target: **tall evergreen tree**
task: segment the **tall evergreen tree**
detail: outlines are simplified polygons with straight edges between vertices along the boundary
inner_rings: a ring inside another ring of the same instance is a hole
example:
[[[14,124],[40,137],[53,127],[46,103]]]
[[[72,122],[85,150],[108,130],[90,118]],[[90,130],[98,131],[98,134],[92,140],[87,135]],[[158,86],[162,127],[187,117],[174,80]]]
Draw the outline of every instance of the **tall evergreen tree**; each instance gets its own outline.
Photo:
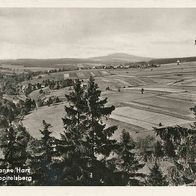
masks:
[[[81,185],[81,179],[85,172],[82,168],[83,164],[85,164],[84,150],[85,134],[86,128],[85,124],[86,116],[86,102],[84,98],[84,88],[80,80],[75,80],[73,86],[73,90],[69,95],[65,95],[69,104],[65,106],[66,115],[63,119],[65,130],[63,134],[61,134],[61,140],[59,140],[57,147],[63,158],[61,164],[59,164],[63,171],[61,177],[60,177],[64,183],[64,185]]]
[[[55,169],[55,156],[57,155],[56,150],[56,139],[50,135],[52,133],[49,129],[51,125],[47,123],[43,120],[43,124],[44,128],[43,130],[40,130],[41,135],[42,135],[40,140],[36,141],[37,144],[36,148],[31,149],[31,157],[29,161],[29,165],[32,169],[34,184],[35,185],[55,185],[57,182],[57,177]]]
[[[167,127],[155,129],[155,132],[158,137],[162,140],[164,148],[165,153],[168,157],[175,158],[177,156],[176,151],[176,146],[177,146],[181,143],[183,138],[188,136],[188,132],[187,129],[185,129],[179,126],[175,126],[177,127]]]
[[[107,159],[112,151],[116,146],[116,140],[110,138],[118,127],[114,126],[108,126],[104,123],[115,108],[114,106],[106,106],[107,102],[107,98],[101,98],[101,92],[98,88],[98,86],[95,82],[94,78],[90,77],[87,85],[87,89],[85,93],[85,99],[87,103],[87,130],[86,134],[87,139],[86,146],[89,150],[88,155],[87,153],[88,158],[91,163],[91,180],[90,178],[92,184],[98,184],[101,182],[104,184],[108,184],[112,183],[111,179],[111,176],[106,176],[106,173],[113,175],[112,174],[107,166]]]
[[[84,114],[86,106],[86,102],[84,98],[84,90],[85,90],[83,86],[82,85],[81,81],[77,79],[74,84],[73,86],[73,90],[70,94],[66,95],[68,94],[65,95],[67,100],[69,104],[68,106],[65,106],[66,115],[63,119],[64,125],[65,125],[65,129],[68,129],[75,126],[75,125],[79,125],[81,120],[85,118]]]
[[[27,133],[24,127],[20,126],[19,126],[16,128],[14,128],[10,126],[10,127],[6,129],[1,137],[0,146],[1,149],[3,153],[3,157],[0,161],[1,161],[1,168],[13,169],[13,170],[17,167],[26,168],[26,162],[28,155],[26,150],[28,141],[30,136]],[[21,185],[27,182],[13,181],[8,181],[7,180],[6,185]],[[7,174],[11,176],[14,175],[12,174],[14,173]]]
[[[125,175],[123,176],[127,176],[126,180],[124,179],[123,178],[123,183],[125,183],[120,185],[143,185],[145,176],[143,173],[139,172],[139,169],[141,169],[145,166],[144,165],[143,163],[139,163],[138,159],[136,156],[136,151],[135,144],[128,131],[123,130],[118,146],[117,153],[117,162],[118,170],[122,172]]]
[[[147,179],[147,185],[152,186],[166,186],[170,183],[167,182],[165,175],[164,177],[161,171],[158,164],[157,163],[156,161],[152,169],[151,170],[150,174]]]
[[[97,153],[101,153],[108,156],[111,150],[110,148],[113,143],[115,143],[115,140],[111,140],[110,138],[113,134],[117,128],[116,126],[112,126],[105,129],[106,125],[103,121],[105,117],[105,121],[106,120],[115,108],[114,106],[106,106],[107,102],[107,98],[102,99],[101,96],[101,92],[98,88],[98,86],[95,82],[94,78],[92,77],[91,76],[88,82],[87,90],[85,94],[85,98],[87,102],[87,114],[89,125],[89,134],[92,144],[95,148],[92,148],[94,154]]]
[[[68,159],[64,159],[65,163],[70,164],[70,159],[75,168],[77,165],[77,168],[71,176],[72,183],[87,185],[101,185],[105,183],[110,181],[107,175],[107,181],[106,178],[106,172],[110,173],[108,168],[106,166],[106,159],[109,155],[113,148],[115,144],[115,140],[111,140],[110,138],[116,129],[116,126],[108,127],[106,129],[106,124],[103,123],[103,117],[107,118],[111,113],[114,109],[114,106],[106,107],[107,99],[100,99],[101,92],[98,87],[93,78],[91,77],[89,81],[87,86],[82,86],[81,81],[76,80],[73,86],[73,91],[68,95],[66,95],[69,105],[65,107],[66,112],[66,116],[63,120],[65,127],[65,131],[62,135],[61,144],[61,149],[65,146],[64,153],[69,156],[69,162]],[[70,166],[66,171],[74,170]],[[66,150],[69,146],[71,150]],[[62,141],[64,144],[63,146]]]
[[[172,181],[171,183],[176,185],[189,184],[194,182],[196,178],[195,174],[196,168],[195,170],[196,150],[196,145],[195,140],[196,136],[195,127],[193,125],[191,129],[180,127],[181,126],[177,126],[175,127],[168,127],[156,130],[157,136],[162,140],[164,152],[164,156],[168,158],[174,165],[175,175],[171,176]]]

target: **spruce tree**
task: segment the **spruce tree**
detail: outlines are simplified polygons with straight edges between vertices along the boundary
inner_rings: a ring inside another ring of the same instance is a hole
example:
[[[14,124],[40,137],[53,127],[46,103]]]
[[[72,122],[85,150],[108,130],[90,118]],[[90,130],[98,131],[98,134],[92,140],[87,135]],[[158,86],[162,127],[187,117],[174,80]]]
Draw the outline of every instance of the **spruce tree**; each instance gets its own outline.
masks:
[[[74,81],[73,90],[69,95],[66,95],[69,105],[65,107],[66,115],[63,121],[65,126],[65,130],[62,136],[61,143],[58,147],[64,151],[64,165],[67,172],[64,177],[70,184],[82,185],[98,185],[107,184],[111,183],[111,177],[106,176],[106,173],[111,173],[107,167],[106,159],[110,154],[115,145],[115,140],[111,140],[110,138],[116,129],[116,126],[108,127],[106,129],[106,124],[102,121],[107,118],[111,113],[114,109],[114,106],[106,107],[107,99],[100,99],[101,92],[98,87],[93,78],[91,77],[89,81],[87,86],[83,86],[79,80]],[[69,171],[73,171],[71,175]],[[65,177],[69,175],[69,179]]]
[[[161,171],[157,162],[156,161],[152,169],[151,170],[150,174],[147,179],[147,184],[150,186],[167,186],[169,184],[168,181],[167,182],[165,175],[164,177]]]
[[[24,127],[20,126],[16,127],[18,128],[14,128],[11,126],[5,130],[1,136],[0,145],[1,150],[3,154],[3,158],[0,161],[1,161],[0,166],[2,168],[15,170],[16,167],[27,168],[26,161],[28,157],[28,154],[26,150],[28,142],[30,137],[28,133],[26,131]],[[16,181],[12,180],[14,181],[5,181],[6,186],[7,185],[25,185],[28,183],[25,181]],[[14,173],[6,174],[10,176],[12,176],[13,178]]]
[[[81,81],[77,79],[74,84],[73,87],[73,91],[69,94],[68,95],[66,94],[65,96],[69,105],[67,106],[65,106],[66,115],[63,119],[64,125],[65,125],[65,129],[68,129],[75,126],[75,125],[79,125],[81,120],[85,118],[84,114],[83,116],[86,106],[86,102],[84,98],[84,88],[81,83]]]
[[[124,184],[119,184],[122,185],[132,185],[134,186],[143,185],[144,182],[142,182],[145,176],[143,173],[139,172],[139,169],[141,169],[145,166],[143,165],[145,164],[139,163],[137,156],[136,158],[136,152],[135,143],[128,132],[124,130],[123,131],[121,135],[120,142],[118,143],[117,154],[117,162],[118,170],[122,172],[123,176],[127,176],[127,178],[122,181]]]
[[[31,146],[31,157],[29,161],[29,166],[31,167],[33,175],[33,184],[36,185],[55,185],[57,182],[57,177],[55,167],[55,156],[57,155],[56,148],[56,139],[50,135],[52,133],[49,129],[51,125],[47,123],[43,120],[43,130],[40,130],[41,135],[41,139],[37,141],[33,141],[37,144],[36,148],[32,148],[35,146]]]
[[[189,184],[193,183],[195,180],[195,170],[196,146],[195,140],[196,136],[195,131],[195,125],[193,125],[190,129],[188,128],[184,128],[179,126],[162,128],[162,129],[155,130],[157,134],[160,138],[158,138],[162,140],[164,152],[164,156],[166,157],[174,164],[175,172],[178,175],[173,175],[171,179],[171,183],[176,185]]]
[[[84,98],[84,88],[80,80],[75,80],[73,86],[73,90],[69,95],[65,95],[68,103],[65,107],[66,116],[62,119],[64,124],[65,130],[61,136],[61,140],[59,140],[57,146],[58,150],[61,154],[62,158],[62,162],[58,165],[63,171],[61,177],[63,185],[82,185],[81,179],[85,174],[84,167],[85,163],[85,159],[84,152],[85,151],[84,142],[86,141],[85,136],[86,127],[85,123],[86,117],[86,102]]]
[[[107,102],[107,98],[101,98],[101,92],[98,88],[98,86],[95,82],[94,78],[90,77],[87,85],[87,89],[85,93],[85,98],[87,102],[87,130],[86,135],[87,139],[86,146],[89,150],[87,156],[91,164],[90,168],[91,172],[91,177],[90,182],[91,180],[92,185],[99,184],[101,183],[106,185],[110,185],[112,176],[107,176],[106,174],[112,175],[112,171],[110,172],[107,166],[107,159],[112,151],[116,148],[116,140],[110,138],[118,127],[114,126],[108,126],[104,123],[115,108],[114,106],[106,106]]]
[[[176,127],[168,127],[160,128],[156,129],[155,127],[155,132],[156,134],[162,141],[165,153],[168,157],[173,158],[177,158],[176,149],[177,149],[176,147],[180,145],[184,137],[185,139],[189,134],[188,130],[179,126],[174,126]]]

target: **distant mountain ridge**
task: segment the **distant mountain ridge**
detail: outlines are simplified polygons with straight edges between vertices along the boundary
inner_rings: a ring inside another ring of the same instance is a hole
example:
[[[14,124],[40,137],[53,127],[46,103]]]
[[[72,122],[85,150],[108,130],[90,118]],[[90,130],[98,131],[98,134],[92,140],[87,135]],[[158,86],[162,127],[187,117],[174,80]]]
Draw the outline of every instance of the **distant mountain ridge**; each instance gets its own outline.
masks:
[[[157,58],[145,57],[137,56],[125,53],[115,53],[104,56],[93,57],[85,58],[58,58],[38,59],[14,59],[0,60],[0,64],[19,65],[21,65],[27,67],[31,67],[29,66],[36,67],[77,67],[77,65],[82,64],[87,64],[90,66],[96,64],[116,64],[133,63],[137,62],[138,63],[146,62],[155,64],[159,64],[174,63],[178,60],[186,62],[196,61],[196,57],[182,57],[176,58],[178,57],[172,58]]]
[[[143,57],[129,54],[125,53],[112,53],[114,54],[110,54],[106,56],[101,56],[97,57],[87,58],[89,59],[100,62],[106,62],[110,63],[115,62],[135,62],[148,61],[153,59],[154,58],[147,57]]]
[[[124,53],[113,53],[115,54],[111,54],[104,56],[93,57],[87,58],[59,58],[39,59],[33,59],[29,58],[25,59],[16,59],[0,60],[0,63],[17,65],[32,66],[36,66],[51,67],[55,65],[55,66],[59,67],[59,66],[68,64],[71,65],[83,63],[94,64],[117,64],[122,63],[133,62],[148,61],[153,59],[151,58],[145,57],[141,57]]]

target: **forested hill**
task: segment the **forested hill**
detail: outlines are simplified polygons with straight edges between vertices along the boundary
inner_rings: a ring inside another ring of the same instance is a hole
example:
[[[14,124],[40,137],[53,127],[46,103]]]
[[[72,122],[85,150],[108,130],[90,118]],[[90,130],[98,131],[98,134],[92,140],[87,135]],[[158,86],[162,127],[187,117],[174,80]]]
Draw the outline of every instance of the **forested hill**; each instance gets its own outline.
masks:
[[[196,61],[196,57],[182,57],[180,58],[163,58],[153,59],[149,61],[149,63],[158,64],[165,64],[174,63],[178,61],[176,60],[180,60],[180,62],[189,62]]]

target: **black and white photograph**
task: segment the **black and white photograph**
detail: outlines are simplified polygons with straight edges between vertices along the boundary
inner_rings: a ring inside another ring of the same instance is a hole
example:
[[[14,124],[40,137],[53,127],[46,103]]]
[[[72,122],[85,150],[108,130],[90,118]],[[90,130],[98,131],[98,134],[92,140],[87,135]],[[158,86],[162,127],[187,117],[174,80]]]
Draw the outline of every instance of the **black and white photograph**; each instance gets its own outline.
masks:
[[[192,187],[196,185],[196,8],[146,8],[72,7],[0,7],[0,178],[0,186],[113,186],[140,187],[153,186],[166,187],[187,186]]]

